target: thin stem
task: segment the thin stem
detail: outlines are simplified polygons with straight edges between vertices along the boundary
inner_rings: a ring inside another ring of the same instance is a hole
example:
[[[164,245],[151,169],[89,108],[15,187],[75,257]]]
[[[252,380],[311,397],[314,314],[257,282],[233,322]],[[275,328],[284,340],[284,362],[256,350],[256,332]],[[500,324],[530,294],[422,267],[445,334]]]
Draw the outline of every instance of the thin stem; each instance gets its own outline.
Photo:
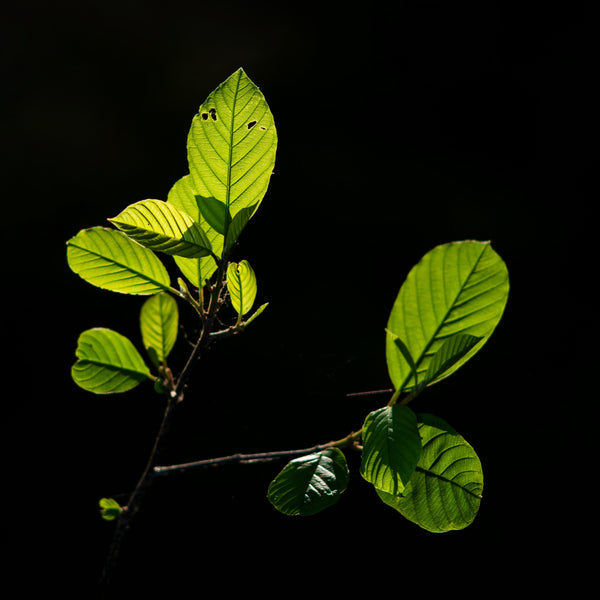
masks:
[[[179,403],[183,400],[183,393],[193,365],[210,343],[212,326],[216,315],[220,306],[220,296],[223,285],[223,263],[219,261],[216,281],[212,287],[209,302],[208,308],[204,316],[204,320],[202,330],[198,340],[193,349],[180,375],[174,390],[172,393],[177,399]]]
[[[170,389],[167,394],[167,402],[159,430],[156,436],[153,447],[146,465],[126,506],[122,510],[112,543],[107,556],[100,582],[104,586],[109,584],[123,540],[139,507],[140,502],[145,492],[156,475],[155,467],[160,448],[169,429],[175,406],[183,400],[185,387],[193,364],[201,355],[211,342],[211,331],[214,319],[221,304],[220,296],[223,285],[223,267],[221,262],[218,269],[217,280],[213,287],[206,313],[201,315],[203,322],[201,333],[176,383],[170,377]]]
[[[158,456],[161,444],[169,427],[176,399],[173,395],[169,395],[159,430],[145,468],[134,490],[131,495],[127,504],[122,510],[118,525],[110,548],[105,563],[100,583],[103,585],[108,585],[116,564],[121,545],[124,538],[138,509],[142,497],[154,476],[154,469],[156,460]]]
[[[389,393],[393,391],[392,389],[384,389],[382,390],[378,390],[359,392],[354,392],[348,393],[347,392],[346,397],[354,397],[372,395],[378,395],[380,394]]]
[[[403,406],[407,405],[414,399],[423,391],[423,385],[419,385],[414,387],[411,391],[401,396],[400,388],[395,391],[387,405],[389,407],[396,405]]]
[[[237,453],[232,455],[166,466],[158,466],[154,468],[155,475],[165,475],[176,471],[181,472],[192,469],[227,464],[246,464],[262,462],[267,462],[281,458],[288,458],[317,452],[329,448],[329,443],[308,448],[293,450],[246,454]]]
[[[397,388],[394,392],[387,405],[389,407],[393,406],[396,404],[401,393],[401,388]]]
[[[201,284],[198,290],[198,303],[201,309],[202,314],[204,310],[204,289],[202,285]]]
[[[268,462],[283,458],[290,458],[318,452],[330,448],[352,447],[356,449],[360,449],[357,444],[357,440],[362,436],[362,429],[357,432],[354,432],[339,440],[313,446],[308,448],[248,454],[244,454],[238,453],[231,455],[166,466],[154,466],[154,473],[157,475],[166,475],[175,472],[181,472],[193,469],[228,464],[247,464],[264,462]]]

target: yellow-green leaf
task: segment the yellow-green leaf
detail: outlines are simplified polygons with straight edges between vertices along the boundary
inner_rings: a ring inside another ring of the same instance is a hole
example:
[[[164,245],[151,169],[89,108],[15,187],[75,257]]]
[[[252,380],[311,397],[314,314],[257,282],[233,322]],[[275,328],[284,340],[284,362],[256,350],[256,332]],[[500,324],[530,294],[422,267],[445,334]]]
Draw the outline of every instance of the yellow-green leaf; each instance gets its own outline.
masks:
[[[255,273],[247,260],[243,260],[239,263],[230,263],[227,270],[227,286],[229,291],[232,304],[234,308],[241,317],[251,310],[255,300],[257,292],[257,283]]]
[[[201,227],[209,241],[214,255],[221,257],[223,249],[223,236],[210,226],[200,211],[190,175],[186,175],[178,180],[172,187],[167,198],[167,202],[187,214]],[[175,262],[188,281],[197,288],[201,288],[217,269],[217,265],[212,255],[198,258],[187,258],[179,256],[174,256]]]
[[[134,241],[121,232],[113,229],[95,227],[83,230],[67,242],[67,260],[70,268],[87,282],[100,288],[121,293],[144,295],[154,294],[171,288],[168,273],[161,261],[153,252]]]
[[[76,351],[77,361],[73,366],[71,371],[73,379],[77,385],[88,391],[99,394],[108,394],[128,391],[150,377],[150,373],[142,358],[130,340],[122,335],[112,330],[104,328],[94,328],[83,332],[79,337]]]
[[[161,364],[167,358],[175,343],[178,331],[178,309],[176,300],[168,294],[162,293],[153,296],[146,300],[142,306],[140,313],[140,327],[144,346],[155,364]]]
[[[168,254],[195,258],[209,255],[211,251],[211,245],[206,235],[198,224],[188,215],[171,204],[159,200],[149,199],[132,204],[117,216],[108,220],[130,237],[145,247]]]
[[[426,254],[410,272],[395,301],[387,325],[386,348],[388,370],[396,391],[407,391],[415,386],[415,380],[421,382],[425,379],[433,357],[448,339],[459,334],[467,334],[481,339],[457,359],[449,362],[445,368],[437,371],[433,380],[427,383],[434,383],[454,372],[480,349],[495,329],[503,313],[507,300],[509,288],[508,271],[503,261],[487,242],[463,241],[438,246]]]
[[[277,143],[277,134],[271,112],[262,93],[246,74],[243,69],[239,69],[210,94],[193,119],[188,138],[188,162],[194,190],[200,197],[199,201],[212,227],[226,236],[232,219],[244,208],[253,207],[253,212],[258,208],[266,192],[274,166]],[[244,215],[244,226],[251,215]]]

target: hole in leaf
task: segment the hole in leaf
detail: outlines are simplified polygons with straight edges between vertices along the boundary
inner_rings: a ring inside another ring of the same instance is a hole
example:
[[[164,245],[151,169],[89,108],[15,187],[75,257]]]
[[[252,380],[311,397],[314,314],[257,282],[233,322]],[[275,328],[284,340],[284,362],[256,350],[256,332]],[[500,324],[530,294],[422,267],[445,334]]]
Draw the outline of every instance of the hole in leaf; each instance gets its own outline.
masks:
[[[266,127],[262,126],[259,128],[264,131],[266,131]]]
[[[203,112],[202,114],[201,112],[201,116],[203,120],[207,120],[208,118],[208,114],[207,112]]]
[[[247,128],[250,129],[256,125],[257,121],[256,120],[252,120],[254,121],[250,121],[247,125]]]
[[[213,121],[217,121],[217,117],[216,110],[215,108],[211,108],[210,110],[209,108],[209,113]]]

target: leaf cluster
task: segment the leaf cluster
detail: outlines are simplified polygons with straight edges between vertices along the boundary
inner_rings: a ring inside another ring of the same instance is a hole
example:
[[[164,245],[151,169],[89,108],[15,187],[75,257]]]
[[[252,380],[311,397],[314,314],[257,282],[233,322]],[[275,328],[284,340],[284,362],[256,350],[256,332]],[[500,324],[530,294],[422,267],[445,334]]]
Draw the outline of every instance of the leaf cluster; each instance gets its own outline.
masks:
[[[277,135],[272,115],[263,94],[240,68],[208,96],[193,119],[188,136],[187,149],[189,172],[174,183],[166,200],[146,199],[130,204],[118,215],[107,220],[115,227],[94,227],[82,230],[67,242],[67,260],[70,268],[87,282],[102,289],[125,294],[149,296],[141,308],[140,325],[143,345],[151,362],[148,366],[132,341],[113,330],[102,328],[89,329],[80,335],[76,351],[77,362],[72,366],[72,378],[80,387],[97,394],[124,392],[149,379],[159,392],[177,392],[177,383],[167,365],[167,359],[174,345],[178,330],[178,310],[176,298],[192,305],[201,319],[206,338],[238,333],[264,310],[265,304],[243,321],[253,308],[257,293],[257,278],[248,261],[231,262],[230,257],[242,232],[260,205],[266,192],[275,161]],[[228,294],[237,316],[236,321],[220,331],[214,331],[215,318]],[[164,256],[172,257],[179,274],[175,288]]]
[[[192,364],[211,342],[240,332],[266,308],[265,303],[252,313],[257,295],[257,277],[248,260],[231,261],[231,255],[243,231],[263,200],[275,162],[277,135],[272,115],[262,93],[240,68],[210,94],[193,119],[187,140],[188,173],[174,183],[166,200],[146,199],[133,203],[108,222],[113,226],[84,229],[67,242],[67,260],[71,269],[88,283],[103,289],[124,294],[146,296],[139,315],[141,338],[149,364],[129,339],[111,329],[96,327],[82,332],[78,340],[72,378],[79,387],[97,394],[122,393],[148,380],[170,401],[180,402]],[[287,515],[313,515],[336,503],[349,485],[350,475],[344,450],[361,451],[360,473],[385,504],[428,531],[441,532],[467,527],[477,515],[483,490],[483,472],[478,456],[465,439],[445,421],[432,415],[414,412],[410,405],[424,390],[450,376],[481,349],[497,326],[506,305],[509,287],[507,267],[488,242],[469,240],[440,245],[429,252],[411,269],[393,304],[385,330],[386,361],[393,391],[386,405],[369,412],[358,431],[291,460],[269,485],[267,497],[277,510]],[[178,301],[187,302],[196,311],[200,324],[200,336],[182,372],[175,376],[167,363],[179,330]],[[104,520],[120,519],[132,509],[105,498],[99,502]],[[237,316],[227,325],[218,315],[225,304],[231,305]],[[178,271],[177,288],[173,284],[165,256]],[[140,485],[153,465],[152,458]],[[135,491],[129,502],[138,501]]]
[[[483,491],[483,473],[480,461],[474,450],[462,436],[442,419],[428,414],[416,413],[407,405],[427,388],[452,374],[481,349],[496,327],[504,311],[509,289],[508,272],[503,261],[487,242],[463,241],[438,246],[426,254],[411,271],[400,289],[389,316],[386,331],[386,354],[388,370],[394,389],[388,404],[367,414],[360,432],[331,444],[331,448],[291,461],[275,479],[269,489],[269,499],[277,509],[286,514],[310,515],[336,503],[349,483],[349,471],[341,448],[358,446],[362,453],[360,471],[363,478],[372,484],[381,500],[424,529],[435,532],[463,529],[473,521],[478,511]]]

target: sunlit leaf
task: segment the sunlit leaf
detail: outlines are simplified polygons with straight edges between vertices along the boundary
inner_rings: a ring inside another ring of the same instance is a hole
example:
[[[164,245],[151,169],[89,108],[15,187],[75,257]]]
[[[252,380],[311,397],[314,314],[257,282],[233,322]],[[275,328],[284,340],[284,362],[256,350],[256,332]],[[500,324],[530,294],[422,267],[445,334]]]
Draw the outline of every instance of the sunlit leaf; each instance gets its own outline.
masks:
[[[188,138],[188,163],[195,193],[201,197],[200,204],[213,228],[227,236],[230,223],[242,209],[252,207],[255,212],[265,195],[274,166],[277,142],[277,135],[271,112],[261,91],[248,77],[243,69],[239,69],[210,94],[193,119]],[[245,215],[245,223],[250,215]]]
[[[154,294],[170,288],[169,275],[163,264],[153,252],[132,240],[122,232],[102,227],[96,227],[83,230],[67,242],[67,260],[71,269],[89,283],[101,288],[122,293],[144,295]]]
[[[333,448],[292,460],[287,465],[270,484],[268,491],[268,499],[277,510],[287,515],[299,515],[304,516],[313,515],[336,503],[347,487],[349,480],[349,472],[344,455],[338,448]]]
[[[191,258],[196,258],[209,255],[211,251],[211,245],[206,235],[201,228],[190,216],[173,205],[159,200],[150,199],[137,202],[129,206],[117,216],[108,220],[130,237],[145,247],[171,255],[176,255]]]
[[[189,215],[201,227],[209,241],[213,252],[217,257],[221,257],[223,249],[223,235],[210,226],[199,209],[198,198],[193,188],[191,176],[187,175],[178,180],[172,187],[167,198],[167,202]],[[212,256],[197,258],[186,258],[175,255],[174,259],[184,276],[197,288],[203,287],[206,280],[210,278],[217,268],[217,264]]]
[[[227,270],[227,286],[230,294],[232,305],[239,315],[243,316],[251,310],[255,300],[257,292],[257,283],[255,274],[248,261],[243,260],[239,263],[230,263]]]
[[[79,336],[76,351],[77,362],[73,366],[71,371],[72,377],[76,384],[88,391],[100,394],[118,393],[128,391],[150,377],[150,373],[141,356],[129,339],[112,330],[104,328],[96,328],[85,331]]]
[[[178,309],[176,300],[168,294],[162,292],[147,299],[142,306],[140,313],[140,327],[144,346],[155,364],[162,364],[171,351],[177,338],[178,328]]]
[[[227,231],[226,245],[228,248],[232,248],[238,239],[255,210],[257,205],[253,205],[241,209],[232,220]]]
[[[480,342],[482,338],[466,334],[456,334],[446,340],[432,358],[429,365],[425,378],[425,384],[434,381],[447,372]]]
[[[244,326],[246,326],[253,322],[256,318],[262,314],[262,313],[267,307],[269,303],[264,303],[244,322]]]
[[[413,358],[409,350],[402,340],[394,334],[388,331],[387,330],[388,335],[392,337],[394,343],[411,369],[411,376],[414,377],[414,383],[415,387],[419,384],[417,367],[416,366]]]
[[[421,453],[421,440],[418,433],[416,416],[410,408],[396,405],[392,407],[385,407],[371,412],[367,417],[363,426],[363,447],[360,471],[362,476],[376,488],[394,494],[400,493],[407,484],[414,470]]]
[[[482,347],[494,330],[502,315],[507,301],[509,286],[507,266],[487,242],[465,241],[438,246],[424,256],[420,262],[411,270],[395,301],[387,323],[386,351],[389,374],[396,390],[404,391],[414,387],[414,369],[396,343],[396,339],[400,339],[407,349],[416,367],[419,381],[423,380],[433,357],[447,339],[458,334],[469,334],[482,340],[448,367],[437,374],[432,384],[454,372]]]
[[[406,518],[431,532],[444,532],[465,528],[473,522],[479,509],[483,487],[483,474],[480,461],[472,447],[457,432],[441,419],[428,415],[419,415],[419,431],[422,439],[423,449],[414,473],[401,495],[392,494],[379,490],[377,492],[383,501],[397,510]]]

